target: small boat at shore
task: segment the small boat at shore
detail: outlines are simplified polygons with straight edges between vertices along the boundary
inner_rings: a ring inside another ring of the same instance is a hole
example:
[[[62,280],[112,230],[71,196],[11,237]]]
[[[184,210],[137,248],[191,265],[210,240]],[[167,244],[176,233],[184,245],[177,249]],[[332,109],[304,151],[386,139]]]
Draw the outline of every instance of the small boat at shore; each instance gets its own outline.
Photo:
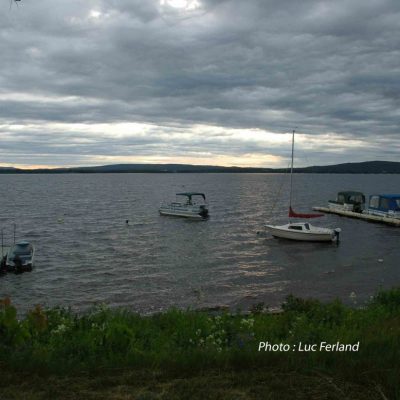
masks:
[[[184,201],[177,201],[169,203],[164,203],[160,206],[159,211],[160,215],[167,216],[172,216],[189,218],[194,219],[206,219],[209,215],[208,211],[208,207],[205,194],[198,192],[187,192],[183,193],[177,193],[176,196],[183,197],[187,199]],[[193,198],[202,199],[200,203],[196,203]]]
[[[369,197],[369,201],[368,208],[365,213],[378,216],[390,218],[400,219],[400,194],[374,194]]]
[[[365,197],[363,193],[356,191],[342,191],[337,194],[336,200],[328,200],[328,206],[330,210],[348,211],[362,213],[365,207]]]
[[[35,250],[34,246],[29,242],[24,240],[18,242],[11,246],[6,256],[5,261],[5,265],[7,270],[17,272],[31,271],[34,265],[34,258]]]

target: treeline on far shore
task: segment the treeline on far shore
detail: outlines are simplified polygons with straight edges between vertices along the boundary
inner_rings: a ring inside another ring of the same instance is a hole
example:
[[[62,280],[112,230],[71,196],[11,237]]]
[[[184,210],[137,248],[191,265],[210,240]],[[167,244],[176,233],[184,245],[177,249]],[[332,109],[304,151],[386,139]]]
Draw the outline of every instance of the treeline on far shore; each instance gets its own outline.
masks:
[[[118,164],[112,165],[86,167],[52,168],[27,169],[8,167],[0,167],[0,174],[54,174],[77,173],[284,173],[289,172],[289,168],[275,168],[231,167],[204,165],[174,164]],[[367,161],[369,162],[347,163],[333,165],[304,167],[300,168],[294,168],[294,173],[328,173],[351,174],[400,174],[400,162],[378,161]]]
[[[341,398],[400,398],[400,287],[378,293],[369,302],[361,307],[345,305],[338,300],[326,303],[311,299],[300,299],[289,295],[280,313],[270,313],[263,304],[255,305],[249,313],[211,312],[173,309],[153,315],[140,315],[125,309],[111,309],[103,305],[82,314],[77,314],[68,309],[58,308],[45,309],[38,305],[20,319],[10,298],[2,299],[0,306],[0,367],[7,377],[4,387],[15,383],[15,376],[22,375],[29,381],[32,375],[66,377],[87,375],[96,376],[123,375],[129,373],[171,379],[182,378],[190,380],[199,375],[218,380],[218,376],[228,377],[230,373],[248,376],[250,370],[255,372],[253,376],[266,381],[271,377],[287,391],[291,385],[284,385],[284,380],[303,381],[314,380],[315,385],[332,389]],[[314,351],[302,352],[293,350],[300,344],[333,343],[354,344],[359,342],[359,351]],[[259,351],[259,342],[289,345],[290,351]],[[249,395],[243,399],[251,399],[251,389],[246,381],[235,383]],[[171,392],[168,398],[175,398]]]

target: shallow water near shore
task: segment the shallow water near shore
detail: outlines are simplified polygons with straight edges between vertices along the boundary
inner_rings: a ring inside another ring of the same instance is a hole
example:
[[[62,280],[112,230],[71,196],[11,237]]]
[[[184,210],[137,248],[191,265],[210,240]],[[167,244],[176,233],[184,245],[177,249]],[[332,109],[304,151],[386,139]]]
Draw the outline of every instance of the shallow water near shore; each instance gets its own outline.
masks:
[[[12,241],[13,223],[17,223],[17,238],[31,240],[37,248],[34,272],[19,275],[9,274],[0,277],[0,297],[10,296],[21,312],[39,303],[48,306],[71,306],[74,310],[83,311],[98,303],[125,307],[143,313],[158,311],[174,306],[182,308],[226,307],[246,309],[253,304],[261,302],[276,308],[289,293],[304,297],[315,297],[322,300],[341,298],[344,302],[362,304],[380,288],[387,288],[400,283],[400,228],[329,215],[311,222],[316,225],[342,228],[340,245],[321,243],[299,243],[274,239],[262,230],[265,223],[287,223],[288,176],[280,174],[66,174],[62,175],[0,175],[0,180],[3,190],[1,203],[0,228],[4,229],[6,243]],[[295,174],[294,209],[305,213],[314,205],[324,206],[340,190],[360,190],[366,194],[400,192],[400,175],[361,175]],[[176,191],[204,191],[209,199],[210,218],[205,222],[158,216],[158,206],[163,200],[174,199]]]

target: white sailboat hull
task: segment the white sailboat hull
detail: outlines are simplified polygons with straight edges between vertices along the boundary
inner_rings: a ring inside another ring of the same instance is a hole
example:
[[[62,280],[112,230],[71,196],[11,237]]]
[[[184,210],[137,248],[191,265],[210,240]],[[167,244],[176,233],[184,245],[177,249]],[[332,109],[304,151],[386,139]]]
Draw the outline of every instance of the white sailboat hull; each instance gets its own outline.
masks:
[[[330,242],[336,240],[337,236],[335,230],[326,228],[322,228],[314,227],[310,225],[311,230],[293,230],[288,227],[292,225],[297,225],[299,226],[304,224],[297,223],[299,224],[290,224],[279,226],[270,225],[266,225],[266,228],[274,237],[286,239],[299,241],[316,242]]]

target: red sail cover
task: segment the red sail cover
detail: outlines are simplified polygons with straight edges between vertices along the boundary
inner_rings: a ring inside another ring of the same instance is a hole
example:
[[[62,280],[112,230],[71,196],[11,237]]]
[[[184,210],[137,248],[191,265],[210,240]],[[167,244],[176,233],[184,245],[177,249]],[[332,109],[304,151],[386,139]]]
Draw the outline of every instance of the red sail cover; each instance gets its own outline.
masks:
[[[292,208],[293,207],[289,207],[289,218],[315,218],[324,216],[324,214],[316,213],[309,214],[295,213]]]

